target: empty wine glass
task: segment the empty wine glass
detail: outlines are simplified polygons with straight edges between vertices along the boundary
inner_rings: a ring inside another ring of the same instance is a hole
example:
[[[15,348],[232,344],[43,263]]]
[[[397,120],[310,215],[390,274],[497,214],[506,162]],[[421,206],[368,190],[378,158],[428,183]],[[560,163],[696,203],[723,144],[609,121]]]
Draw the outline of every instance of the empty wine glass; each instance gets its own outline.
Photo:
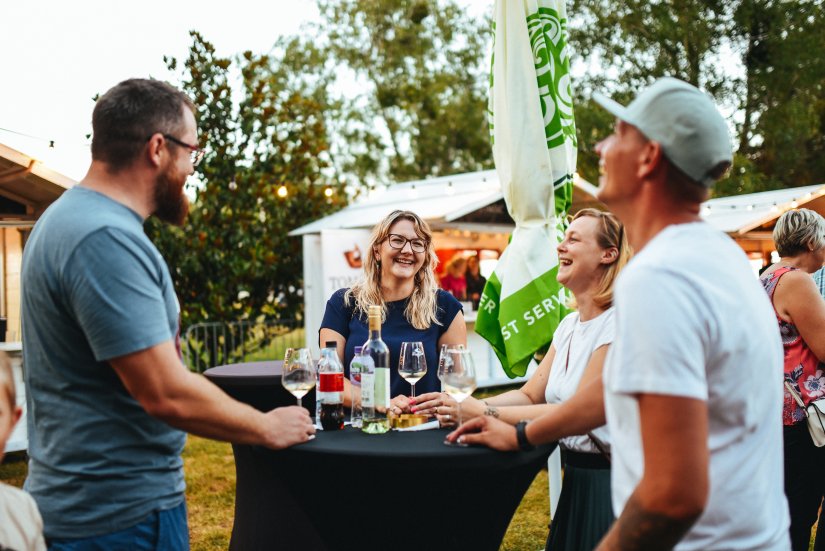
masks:
[[[315,371],[310,352],[307,348],[288,348],[286,352],[283,366],[281,379],[283,387],[297,398],[297,405],[302,406],[302,399],[315,385]]]
[[[461,425],[462,421],[461,405],[463,401],[473,393],[477,386],[474,362],[471,353],[467,348],[447,348],[443,369],[444,373],[442,381],[445,391],[453,397],[458,404],[458,424]],[[457,444],[463,446],[465,444]]]
[[[415,399],[415,384],[426,374],[427,370],[426,359],[422,342],[402,342],[400,350],[398,370],[399,374],[411,385],[411,397]]]

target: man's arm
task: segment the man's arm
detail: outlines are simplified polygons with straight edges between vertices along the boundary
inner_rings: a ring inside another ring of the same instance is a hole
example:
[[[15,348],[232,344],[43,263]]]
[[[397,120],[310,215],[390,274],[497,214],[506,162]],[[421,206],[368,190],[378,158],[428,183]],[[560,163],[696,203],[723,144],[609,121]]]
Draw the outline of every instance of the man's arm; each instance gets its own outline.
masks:
[[[622,513],[598,547],[598,551],[619,550],[660,550],[671,549],[680,541],[703,512],[709,493],[708,415],[706,402],[697,399],[651,394],[638,394],[638,399],[644,460],[644,472],[641,480],[627,502]]]
[[[295,406],[279,408],[264,414],[231,398],[206,379],[187,370],[180,360],[172,341],[167,341],[147,349],[113,359],[109,362],[129,392],[149,414],[175,427],[202,436],[242,444],[253,444],[278,449],[307,441],[315,431],[306,409]]]

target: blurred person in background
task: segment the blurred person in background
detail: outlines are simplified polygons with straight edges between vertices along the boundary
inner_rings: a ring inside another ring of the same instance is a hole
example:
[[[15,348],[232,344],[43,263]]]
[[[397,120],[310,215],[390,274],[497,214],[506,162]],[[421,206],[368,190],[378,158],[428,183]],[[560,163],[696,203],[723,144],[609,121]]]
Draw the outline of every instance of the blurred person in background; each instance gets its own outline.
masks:
[[[474,311],[478,309],[479,300],[487,281],[485,277],[480,274],[480,264],[478,254],[467,258],[467,267],[465,275],[467,298],[472,302]]]
[[[0,482],[0,549],[12,551],[45,551],[46,547],[43,535],[43,522],[33,498],[22,490]],[[11,365],[5,353],[0,352],[0,462],[2,462],[7,442],[15,426],[22,414],[22,408],[17,405],[14,380]]]
[[[445,274],[441,277],[440,284],[441,288],[448,292],[461,302],[467,299],[467,281],[465,276],[467,265],[467,259],[460,254],[455,254],[445,266]]]

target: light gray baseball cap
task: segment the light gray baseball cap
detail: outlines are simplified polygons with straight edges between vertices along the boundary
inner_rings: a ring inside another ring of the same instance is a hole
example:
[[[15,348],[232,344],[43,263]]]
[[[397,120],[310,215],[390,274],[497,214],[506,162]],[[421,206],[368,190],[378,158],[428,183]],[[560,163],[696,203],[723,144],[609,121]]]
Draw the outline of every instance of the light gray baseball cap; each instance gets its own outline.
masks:
[[[659,143],[668,159],[690,178],[708,188],[721,176],[719,165],[725,162],[732,165],[732,150],[728,126],[709,96],[687,82],[671,77],[663,77],[643,91],[626,107],[599,93],[593,94],[593,99],[616,117],[634,126],[649,139]]]

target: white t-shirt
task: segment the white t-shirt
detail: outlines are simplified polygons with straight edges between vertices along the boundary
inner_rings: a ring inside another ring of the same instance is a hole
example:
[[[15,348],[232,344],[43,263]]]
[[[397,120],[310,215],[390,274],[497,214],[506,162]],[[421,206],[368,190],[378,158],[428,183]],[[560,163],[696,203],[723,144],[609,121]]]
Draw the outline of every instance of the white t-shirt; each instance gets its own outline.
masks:
[[[783,489],[782,390],[783,352],[774,312],[764,291],[751,270],[743,251],[728,237],[702,222],[669,226],[648,243],[620,275],[615,288],[616,339],[608,354],[604,370],[606,413],[613,440],[612,486],[613,508],[618,516],[643,475],[644,461],[636,393],[673,395],[706,401],[709,415],[710,491],[705,511],[678,546],[678,550],[746,549],[790,550],[788,508]]]
[[[13,549],[17,551],[45,551],[46,547],[43,535],[43,524],[41,516],[33,499],[29,494],[15,487],[0,483],[0,549]]]
[[[545,391],[546,402],[550,404],[566,401],[575,394],[593,352],[600,347],[613,343],[615,332],[614,310],[612,307],[596,317],[585,322],[580,322],[578,311],[568,315],[561,321],[554,334],[553,341],[556,351]],[[564,437],[560,441],[563,447],[576,451],[588,453],[599,453],[599,451],[587,435]],[[609,445],[610,439],[606,425],[592,431],[595,436]],[[569,363],[567,360],[569,351]]]

